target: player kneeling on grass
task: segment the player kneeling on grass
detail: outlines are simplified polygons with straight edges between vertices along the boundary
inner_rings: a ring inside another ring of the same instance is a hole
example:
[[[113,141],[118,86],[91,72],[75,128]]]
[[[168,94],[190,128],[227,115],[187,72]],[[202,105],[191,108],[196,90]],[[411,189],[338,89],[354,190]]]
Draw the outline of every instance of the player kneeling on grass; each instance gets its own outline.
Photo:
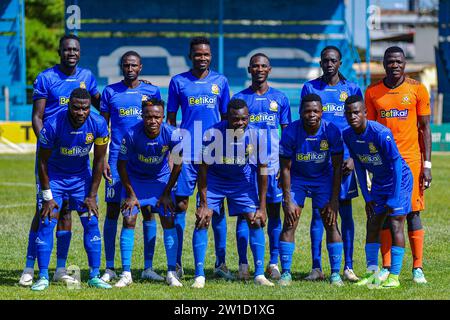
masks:
[[[285,286],[290,285],[292,281],[291,272],[292,258],[295,246],[295,233],[306,197],[312,198],[312,207],[320,211],[326,232],[327,246],[331,268],[330,281],[332,285],[342,286],[343,282],[339,273],[341,264],[343,247],[342,239],[336,221],[336,216],[338,211],[341,180],[341,168],[343,160],[343,143],[339,129],[333,124],[321,119],[322,115],[322,105],[320,96],[316,94],[309,94],[302,97],[301,108],[301,119],[294,122],[284,129],[280,143],[280,150],[281,176],[284,202],[283,209],[285,214],[282,232],[280,236],[280,251],[282,274],[278,284]]]
[[[183,286],[176,276],[176,265],[178,245],[178,239],[174,221],[174,205],[171,192],[181,170],[181,164],[175,163],[171,172],[168,160],[169,154],[177,143],[175,128],[162,122],[164,117],[164,101],[155,98],[142,102],[142,115],[143,121],[133,127],[123,140],[120,149],[118,165],[118,171],[123,184],[121,209],[123,216],[123,226],[120,238],[120,247],[122,260],[123,272],[115,286],[124,287],[132,284],[131,267],[131,261],[134,242],[134,231],[138,212],[142,210],[143,215],[148,217],[155,212],[159,214],[164,233],[164,243],[166,251],[168,270],[166,280],[170,286]]]
[[[36,240],[39,271],[39,280],[30,288],[34,291],[43,291],[49,286],[48,268],[53,247],[53,235],[63,199],[68,199],[69,209],[78,211],[84,230],[84,246],[87,253],[90,270],[88,286],[107,289],[112,287],[99,278],[99,271],[101,256],[101,236],[98,225],[97,191],[100,184],[109,135],[106,122],[101,116],[90,112],[91,97],[86,89],[78,88],[71,92],[67,111],[62,111],[47,121],[40,133],[39,137],[40,147],[38,157],[38,170],[42,191],[40,196],[41,220]],[[93,144],[94,146],[94,156],[92,173],[89,164],[89,153]]]
[[[264,264],[265,240],[263,228],[267,219],[266,211],[267,173],[267,164],[262,164],[259,158],[256,158],[258,135],[257,128],[249,125],[249,113],[246,101],[239,99],[234,99],[229,102],[227,119],[213,126],[205,132],[203,142],[203,162],[200,166],[198,179],[199,203],[196,214],[196,220],[193,238],[193,245],[195,265],[195,278],[192,287],[197,288],[203,288],[205,284],[205,278],[204,265],[208,238],[207,231],[214,211],[218,213],[220,204],[227,198],[229,215],[233,216],[240,215],[244,216],[250,228],[250,246],[253,254],[255,267],[254,282],[258,285],[273,286],[273,283],[266,279],[264,275]],[[258,169],[258,189],[254,183],[253,176]]]
[[[395,288],[401,286],[398,278],[401,270],[404,253],[404,224],[407,213],[410,212],[412,185],[413,181],[411,170],[401,156],[390,130],[377,122],[367,120],[367,111],[361,96],[350,96],[345,103],[345,116],[350,127],[344,130],[343,138],[354,161],[360,188],[366,203],[365,209],[367,216],[367,230],[365,250],[366,254],[367,271],[365,275],[356,285],[366,285],[379,284],[378,288]],[[384,221],[389,216],[391,220],[391,231],[393,242],[390,274],[386,280],[380,283],[378,276],[378,257],[380,246],[380,234]],[[371,188],[368,192],[366,170],[372,174]]]

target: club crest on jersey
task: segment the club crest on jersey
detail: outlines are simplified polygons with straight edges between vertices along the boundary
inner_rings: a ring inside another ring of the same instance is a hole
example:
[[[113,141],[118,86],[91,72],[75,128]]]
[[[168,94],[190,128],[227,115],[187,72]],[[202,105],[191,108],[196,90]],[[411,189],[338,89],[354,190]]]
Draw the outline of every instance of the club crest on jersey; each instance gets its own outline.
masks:
[[[91,133],[87,133],[86,136],[85,144],[89,144],[93,143],[94,139],[94,135]]]
[[[212,93],[218,95],[220,91],[219,88],[220,87],[216,84],[212,84],[211,91]]]
[[[328,150],[329,148],[328,141],[326,140],[322,140],[320,144],[320,150],[323,151]]]
[[[148,96],[146,95],[142,95],[142,97],[141,101],[147,101],[148,100]]]
[[[278,110],[278,105],[276,101],[271,101],[269,106],[269,110],[275,112],[279,111]]]
[[[163,154],[167,151],[169,150],[169,146],[167,145],[163,145],[161,150],[161,154]]]
[[[411,104],[411,103],[410,99],[408,95],[406,95],[402,97],[401,104],[403,105],[407,105]]]
[[[339,98],[339,101],[344,102],[348,97],[348,93],[344,91],[341,91]]]
[[[85,89],[86,89],[86,85],[84,81],[81,81],[80,84],[80,88]]]
[[[370,153],[377,153],[378,151],[372,142],[369,142],[368,146],[369,148]]]

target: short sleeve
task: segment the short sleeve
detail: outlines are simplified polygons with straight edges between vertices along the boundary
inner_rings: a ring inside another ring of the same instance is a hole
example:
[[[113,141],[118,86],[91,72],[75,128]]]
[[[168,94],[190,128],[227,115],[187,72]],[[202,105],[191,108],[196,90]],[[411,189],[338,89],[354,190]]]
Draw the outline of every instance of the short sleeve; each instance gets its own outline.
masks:
[[[289,100],[286,96],[283,96],[282,102],[280,110],[280,124],[282,125],[286,125],[290,123],[291,123],[291,112]]]
[[[283,130],[281,139],[279,145],[279,156],[283,158],[287,158],[291,159],[294,155],[295,151],[295,139],[292,135],[293,130],[294,126],[287,128]]]
[[[95,77],[91,72],[90,84],[88,90],[91,96],[94,96],[98,94],[99,92],[97,86],[97,82]]]
[[[154,97],[160,100],[161,100],[161,96],[159,87],[155,86],[155,92]]]
[[[362,91],[361,90],[359,86],[355,84],[354,85],[353,87],[352,85],[351,95],[356,95],[362,97],[363,97]]]
[[[369,87],[366,91],[365,96],[365,102],[367,113],[367,119],[376,121],[377,119],[377,114],[374,103],[373,102],[370,93],[370,89]]]
[[[111,95],[110,97],[110,92],[108,89],[108,87],[106,87],[103,91],[101,96],[100,107],[100,112],[111,113],[110,106],[110,101]]]
[[[94,144],[97,145],[104,145],[108,143],[109,141],[109,134],[107,124],[103,117],[100,117],[98,121],[97,132],[96,139],[95,137]]]
[[[48,99],[47,79],[45,77],[42,73],[40,73],[35,80],[33,84],[33,102],[34,100],[43,99]]]
[[[178,110],[179,104],[180,106],[179,95],[177,85],[173,78],[172,78],[169,85],[168,93],[167,112],[175,112],[175,114]]]
[[[419,84],[419,86],[417,92],[417,106],[416,104],[417,111],[417,115],[420,116],[426,116],[431,115],[430,100],[429,94],[426,88],[423,84]]]
[[[54,128],[49,124],[46,124],[41,130],[39,134],[39,146],[40,148],[49,149],[53,149],[55,142],[56,136]]]
[[[380,152],[383,153],[384,157],[387,159],[394,160],[401,156],[400,155],[399,151],[392,134],[390,130],[386,130],[380,133],[379,138]]]
[[[126,134],[124,138],[122,140],[118,156],[118,160],[123,160],[128,161],[130,156],[130,152],[132,149],[132,139],[130,134]]]
[[[329,148],[331,155],[339,154],[344,152],[343,143],[342,137],[340,131],[337,127],[330,123],[327,129],[328,131],[327,135],[329,143]]]
[[[226,114],[227,112],[228,104],[230,100],[230,92],[228,82],[226,78],[224,78],[223,83],[223,87],[221,91],[221,95],[220,100],[219,110],[221,114]]]

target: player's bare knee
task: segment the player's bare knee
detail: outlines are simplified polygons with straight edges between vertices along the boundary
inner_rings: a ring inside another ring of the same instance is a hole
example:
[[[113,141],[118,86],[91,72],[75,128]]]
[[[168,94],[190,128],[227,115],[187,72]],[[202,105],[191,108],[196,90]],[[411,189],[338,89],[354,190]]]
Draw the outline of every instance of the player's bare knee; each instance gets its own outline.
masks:
[[[408,214],[406,218],[407,220],[408,231],[414,231],[423,229],[422,223],[421,222],[420,211],[413,211]]]
[[[123,227],[129,229],[134,229],[136,224],[137,216],[138,215],[130,215],[123,218]]]
[[[151,208],[148,206],[146,206],[141,208],[143,219],[145,221],[150,221],[154,220],[156,215],[152,212],[151,213]]]
[[[176,212],[183,212],[187,211],[189,202],[188,201],[187,197],[186,199],[177,200],[176,207]]]
[[[267,215],[269,219],[275,219],[280,218],[280,211],[281,203],[269,203],[271,204],[267,204]]]
[[[168,216],[160,216],[161,225],[163,229],[171,229],[175,227],[174,217]]]

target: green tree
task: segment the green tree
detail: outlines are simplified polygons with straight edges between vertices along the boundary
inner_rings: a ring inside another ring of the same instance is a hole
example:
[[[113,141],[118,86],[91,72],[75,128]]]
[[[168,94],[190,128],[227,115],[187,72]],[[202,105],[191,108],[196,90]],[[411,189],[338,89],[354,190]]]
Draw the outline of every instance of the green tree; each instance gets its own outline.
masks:
[[[32,84],[38,73],[47,68],[59,62],[59,58],[57,52],[59,39],[64,33],[64,0],[25,0],[25,13],[26,17],[25,21],[26,37],[27,84]]]

